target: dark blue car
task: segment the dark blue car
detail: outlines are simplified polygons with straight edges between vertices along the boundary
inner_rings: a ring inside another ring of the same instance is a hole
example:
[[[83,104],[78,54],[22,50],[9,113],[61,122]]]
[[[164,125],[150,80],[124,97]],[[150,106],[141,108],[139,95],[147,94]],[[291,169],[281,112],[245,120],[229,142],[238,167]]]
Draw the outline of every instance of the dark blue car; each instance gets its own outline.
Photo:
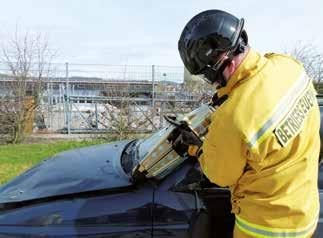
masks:
[[[0,188],[0,237],[142,237],[175,237],[179,238],[198,237],[216,237],[220,238],[231,237],[234,224],[234,217],[230,212],[230,194],[228,189],[218,187],[207,180],[200,171],[198,163],[194,160],[180,157],[173,151],[166,139],[175,126],[171,125],[164,129],[143,140],[124,141],[78,149],[62,153],[41,163]],[[213,109],[205,105],[181,119],[200,124],[210,115]],[[323,237],[322,212],[320,218],[317,232],[315,237]],[[323,189],[323,168],[320,171],[319,189]],[[192,127],[202,137],[204,128],[200,126]],[[321,194],[321,204],[323,204],[323,190]]]

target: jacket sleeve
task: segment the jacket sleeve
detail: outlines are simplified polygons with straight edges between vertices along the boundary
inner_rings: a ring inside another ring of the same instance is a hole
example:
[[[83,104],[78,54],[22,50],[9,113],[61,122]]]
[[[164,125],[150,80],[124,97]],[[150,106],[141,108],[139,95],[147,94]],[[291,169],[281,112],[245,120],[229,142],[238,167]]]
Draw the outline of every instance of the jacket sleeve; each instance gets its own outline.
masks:
[[[212,117],[212,122],[209,128],[209,131],[205,139],[202,148],[204,153],[199,158],[200,165],[205,175],[208,177],[210,181],[222,187],[229,186],[236,184],[238,180],[243,173],[246,163],[246,153],[248,153],[244,142],[239,132],[235,128],[232,122],[228,121],[223,118]]]

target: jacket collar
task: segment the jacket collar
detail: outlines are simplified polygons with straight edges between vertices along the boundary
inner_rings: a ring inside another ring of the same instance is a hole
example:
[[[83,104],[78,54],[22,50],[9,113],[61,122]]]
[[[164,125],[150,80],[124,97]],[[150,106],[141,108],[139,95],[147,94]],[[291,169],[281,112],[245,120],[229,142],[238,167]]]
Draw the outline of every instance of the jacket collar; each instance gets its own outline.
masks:
[[[226,86],[219,89],[218,90],[218,94],[220,98],[224,95],[229,95],[234,88],[240,85],[243,81],[243,80],[251,78],[254,75],[262,68],[267,61],[267,59],[255,51],[251,49],[249,49],[249,51],[244,59],[233,74],[228,81]]]

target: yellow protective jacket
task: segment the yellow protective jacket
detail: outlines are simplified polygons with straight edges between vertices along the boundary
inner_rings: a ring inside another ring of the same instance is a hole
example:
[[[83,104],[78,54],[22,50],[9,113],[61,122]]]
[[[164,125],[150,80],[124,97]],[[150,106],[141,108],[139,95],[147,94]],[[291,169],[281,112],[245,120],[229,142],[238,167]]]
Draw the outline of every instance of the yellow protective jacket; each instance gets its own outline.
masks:
[[[318,162],[320,146],[319,128],[320,124],[320,115],[313,84],[306,74],[301,64],[287,56],[275,54],[268,54],[262,56],[251,49],[244,60],[229,80],[227,86],[218,91],[219,96],[228,95],[228,99],[213,113],[210,127],[202,147],[203,153],[199,159],[203,171],[211,181],[221,186],[230,186],[232,198],[232,211],[236,216],[236,227],[252,237],[305,237],[313,233],[316,226],[319,210],[319,198],[317,185],[318,173]]]

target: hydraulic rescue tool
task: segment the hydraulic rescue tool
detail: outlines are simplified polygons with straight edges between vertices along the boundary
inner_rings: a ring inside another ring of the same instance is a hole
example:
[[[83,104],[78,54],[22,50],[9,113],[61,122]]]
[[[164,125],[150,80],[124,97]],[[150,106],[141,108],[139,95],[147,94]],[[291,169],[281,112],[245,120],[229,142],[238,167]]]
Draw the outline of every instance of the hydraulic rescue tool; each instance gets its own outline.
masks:
[[[164,178],[172,170],[189,157],[187,153],[188,145],[193,144],[201,147],[211,121],[211,116],[217,107],[225,101],[227,97],[218,98],[215,94],[210,102],[202,105],[193,111],[176,118],[175,117],[165,116],[166,121],[170,124],[165,128],[161,129],[157,135],[158,137],[158,141],[152,145],[151,149],[145,154],[143,159],[139,163],[133,170],[132,174],[134,179],[140,180],[144,178],[154,178],[158,180]]]

